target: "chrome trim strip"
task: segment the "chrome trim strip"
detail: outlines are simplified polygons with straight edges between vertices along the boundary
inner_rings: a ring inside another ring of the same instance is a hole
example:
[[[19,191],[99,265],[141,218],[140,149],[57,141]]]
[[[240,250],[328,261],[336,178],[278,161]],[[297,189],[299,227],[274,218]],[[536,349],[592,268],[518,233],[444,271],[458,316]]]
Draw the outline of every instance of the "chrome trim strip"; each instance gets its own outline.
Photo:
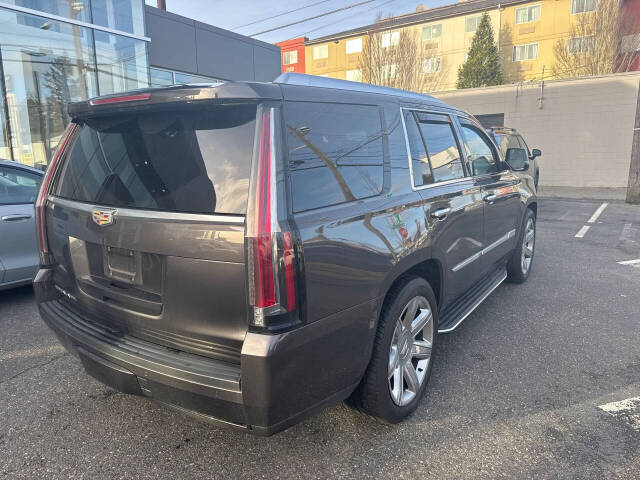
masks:
[[[404,111],[417,112],[442,115],[448,117],[450,122],[452,122],[452,114],[444,111],[422,109],[418,108],[400,107],[400,112],[408,158],[411,185],[412,191],[417,191],[441,186],[450,184],[461,183],[473,179],[469,176],[465,176],[460,178],[423,185],[417,187],[415,186],[410,147],[406,125],[404,117]],[[454,134],[456,133],[454,128]]]
[[[482,255],[484,255],[501,244],[505,242],[511,238],[515,236],[515,229],[512,229],[504,235],[488,246],[481,251]]]
[[[468,265],[482,256],[482,251],[479,251],[456,265],[451,269],[455,272],[456,272],[461,269]]]
[[[512,229],[504,235],[488,246],[459,263],[455,265],[452,269],[453,272],[456,272],[461,269],[468,265],[479,258],[483,255],[485,255],[498,246],[515,236],[516,229]]]
[[[73,19],[68,17],[61,16],[37,10],[6,3],[0,0],[0,8],[4,8],[9,10],[41,17],[56,21],[93,29],[144,41],[151,42],[150,38],[145,36],[122,31]]]
[[[442,329],[438,330],[438,333],[448,333],[453,331],[483,302],[497,287],[501,285],[507,277],[506,270],[503,275],[499,281],[479,300],[474,304],[472,306],[453,326],[447,329]]]
[[[158,221],[170,223],[181,222],[244,225],[246,217],[238,215],[204,214],[173,212],[124,208],[102,205],[98,203],[89,203],[70,200],[50,195],[47,200],[54,204],[88,213],[92,213],[93,209],[97,207],[103,207],[117,210],[117,217],[124,218],[129,218],[150,221]]]

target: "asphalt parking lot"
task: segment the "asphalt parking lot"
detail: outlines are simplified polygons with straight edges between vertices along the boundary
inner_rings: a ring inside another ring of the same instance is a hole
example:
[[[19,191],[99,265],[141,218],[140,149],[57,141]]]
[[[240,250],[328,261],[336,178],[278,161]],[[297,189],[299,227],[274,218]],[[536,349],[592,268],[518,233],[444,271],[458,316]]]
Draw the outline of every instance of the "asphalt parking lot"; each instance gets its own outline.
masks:
[[[593,216],[603,202],[553,199],[545,199],[540,202],[536,253],[532,275],[525,285],[502,284],[454,333],[442,336],[428,394],[410,420],[395,426],[383,425],[340,404],[276,436],[263,438],[202,423],[143,399],[121,394],[88,377],[75,357],[65,352],[39,318],[30,287],[0,293],[0,476],[8,478],[369,478],[605,478],[640,479],[640,395],[640,263],[630,262],[640,258],[640,207],[611,201],[594,220]]]

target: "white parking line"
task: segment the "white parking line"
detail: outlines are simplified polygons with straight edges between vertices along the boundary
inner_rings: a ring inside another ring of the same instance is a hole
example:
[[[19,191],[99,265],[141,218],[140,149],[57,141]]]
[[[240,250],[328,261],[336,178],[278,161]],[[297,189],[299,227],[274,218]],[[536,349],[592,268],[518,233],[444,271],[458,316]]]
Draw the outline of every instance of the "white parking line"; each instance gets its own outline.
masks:
[[[590,226],[583,226],[577,233],[575,236],[577,238],[583,238],[587,232],[590,228]]]
[[[594,223],[608,205],[609,204],[605,202],[596,210],[588,221],[587,223]]]
[[[616,262],[619,264],[622,265],[629,265],[640,268],[640,259],[633,259],[635,260],[630,260]]]
[[[640,397],[633,397],[617,402],[613,402],[599,406],[600,409],[616,418],[625,422],[635,430],[640,432]]]

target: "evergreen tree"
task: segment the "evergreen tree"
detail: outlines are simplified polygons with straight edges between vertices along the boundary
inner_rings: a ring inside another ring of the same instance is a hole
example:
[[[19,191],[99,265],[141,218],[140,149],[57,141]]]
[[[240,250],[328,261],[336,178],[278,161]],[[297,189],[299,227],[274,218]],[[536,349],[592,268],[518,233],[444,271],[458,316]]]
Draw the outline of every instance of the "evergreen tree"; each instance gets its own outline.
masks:
[[[457,88],[471,88],[485,86],[498,85],[502,84],[504,79],[501,68],[497,47],[494,41],[494,36],[490,19],[486,11],[482,17],[472,40],[472,44],[467,59],[464,64],[459,67],[458,74]]]

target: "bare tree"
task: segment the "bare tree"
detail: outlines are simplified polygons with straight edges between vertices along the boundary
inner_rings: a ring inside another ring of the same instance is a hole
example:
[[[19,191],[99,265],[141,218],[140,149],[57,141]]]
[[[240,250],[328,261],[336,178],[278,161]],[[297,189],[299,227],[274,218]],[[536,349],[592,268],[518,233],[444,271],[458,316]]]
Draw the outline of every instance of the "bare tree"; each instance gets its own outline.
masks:
[[[360,66],[363,82],[377,85],[388,86],[422,93],[436,90],[443,77],[443,68],[441,57],[436,55],[436,50],[427,46],[422,40],[421,35],[414,29],[406,28],[401,30],[391,31],[375,31],[371,33],[364,39],[362,52],[360,58]]]
[[[594,11],[582,13],[575,16],[576,21],[572,26],[568,37],[558,40],[554,46],[555,63],[553,67],[553,73],[555,77],[601,75],[627,71],[632,69],[637,61],[640,44],[640,23],[635,15],[624,15],[621,9],[621,0],[598,0],[597,6]]]

